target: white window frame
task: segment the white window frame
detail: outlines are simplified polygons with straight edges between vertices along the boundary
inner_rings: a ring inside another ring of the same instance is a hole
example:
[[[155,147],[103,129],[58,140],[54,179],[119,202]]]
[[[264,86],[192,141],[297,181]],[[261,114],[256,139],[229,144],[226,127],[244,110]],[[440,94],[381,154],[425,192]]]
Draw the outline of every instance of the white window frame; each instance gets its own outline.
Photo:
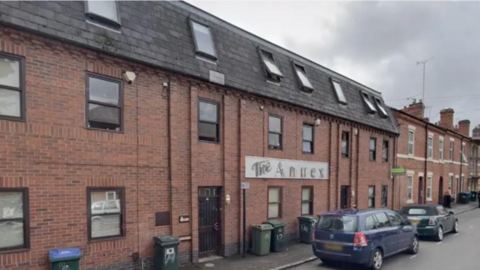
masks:
[[[364,92],[362,92],[362,97],[368,108],[371,114],[372,113],[378,112],[377,111],[377,110],[373,104],[369,94]]]
[[[268,187],[267,191],[268,193],[267,195],[268,199],[267,219],[272,219],[281,218],[282,216],[282,187],[274,186],[270,186],[272,187]],[[271,189],[274,190],[278,190],[278,194],[279,202],[271,200],[270,196],[270,191]],[[278,215],[276,216],[271,216],[270,211],[270,205],[276,205],[278,208]]]
[[[449,188],[452,189],[453,189],[454,178],[454,174],[453,173],[449,173],[449,181],[448,185],[449,183]]]
[[[429,134],[428,137],[428,159],[433,159],[433,134]]]
[[[450,138],[449,151],[449,160],[452,161],[454,160],[454,139]]]
[[[427,201],[432,201],[433,193],[433,174],[428,174],[427,177],[427,184],[426,193]]]
[[[461,163],[464,164],[468,162],[468,159],[466,158],[465,151],[465,143],[462,143],[461,148]]]
[[[407,190],[407,203],[413,203],[414,201],[414,172],[407,172],[407,187],[406,192]],[[409,193],[411,194],[409,199]],[[411,184],[410,182],[411,179]]]
[[[91,17],[97,18],[103,22],[107,22],[116,24],[116,25],[120,26],[121,22],[120,17],[120,10],[118,1],[105,1],[108,2],[113,2],[115,6],[115,10],[116,18],[110,18],[107,16],[98,11],[93,9],[90,2],[99,2],[97,1],[89,1],[87,0],[86,3],[85,8],[85,12]]]
[[[414,156],[415,142],[415,130],[410,128],[409,127],[407,140],[408,142],[407,147],[407,154],[410,156]],[[410,133],[412,133],[412,141],[410,141]],[[410,154],[410,143],[412,146],[412,151]]]
[[[444,157],[444,151],[443,153],[444,147],[444,139],[445,138],[441,137],[439,139],[439,160],[443,161]]]

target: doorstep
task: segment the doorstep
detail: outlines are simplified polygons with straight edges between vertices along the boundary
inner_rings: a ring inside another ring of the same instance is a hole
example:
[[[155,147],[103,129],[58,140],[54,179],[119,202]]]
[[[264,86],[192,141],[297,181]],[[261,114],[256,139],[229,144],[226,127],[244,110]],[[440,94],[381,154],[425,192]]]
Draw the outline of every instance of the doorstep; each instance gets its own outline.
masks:
[[[200,269],[225,270],[280,270],[289,268],[301,264],[318,259],[313,254],[311,244],[303,244],[296,242],[290,242],[285,251],[281,252],[272,252],[268,255],[262,256],[258,256],[247,253],[243,259],[241,255],[235,255],[227,258],[181,267],[180,270],[196,270]]]

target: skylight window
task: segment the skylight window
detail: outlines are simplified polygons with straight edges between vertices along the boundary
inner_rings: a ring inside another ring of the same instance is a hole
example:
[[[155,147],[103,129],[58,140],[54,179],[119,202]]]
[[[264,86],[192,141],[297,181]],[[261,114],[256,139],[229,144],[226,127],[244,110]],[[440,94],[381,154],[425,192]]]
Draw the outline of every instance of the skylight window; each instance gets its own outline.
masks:
[[[91,19],[98,20],[102,22],[116,25],[120,26],[120,18],[118,12],[118,5],[117,1],[93,1],[89,0],[91,1],[86,1],[86,11],[87,15],[89,15]]]
[[[369,112],[369,113],[373,113],[377,111],[373,104],[372,103],[372,102],[368,94],[366,93],[362,93],[363,99],[366,105]]]
[[[334,89],[336,96],[339,102],[343,104],[347,104],[347,101],[345,96],[343,92],[343,90],[339,82],[332,79],[332,85]]]
[[[379,113],[380,113],[382,117],[387,117],[388,115],[383,105],[382,104],[381,100],[377,97],[374,97],[375,102],[377,109],[378,107]]]
[[[260,50],[261,58],[265,66],[268,78],[273,81],[280,82],[281,78],[283,78],[283,74],[282,73],[278,67],[275,62],[272,54],[263,50]]]
[[[216,52],[211,31],[209,27],[205,25],[192,20],[190,20],[193,34],[194,38],[196,53],[205,57],[215,60],[217,59]]]
[[[297,75],[299,81],[303,90],[306,90],[310,92],[314,90],[313,87],[308,78],[304,67],[300,66],[301,65],[294,64],[294,68]]]

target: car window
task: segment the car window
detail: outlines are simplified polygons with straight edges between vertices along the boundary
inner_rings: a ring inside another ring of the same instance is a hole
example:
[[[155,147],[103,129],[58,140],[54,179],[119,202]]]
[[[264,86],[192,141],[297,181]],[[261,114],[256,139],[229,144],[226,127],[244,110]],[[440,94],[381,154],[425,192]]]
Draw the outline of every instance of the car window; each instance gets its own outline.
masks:
[[[365,229],[366,231],[371,230],[373,230],[377,228],[377,223],[373,215],[370,215],[366,217],[365,222]]]
[[[392,226],[401,226],[403,222],[403,220],[400,215],[397,214],[393,212],[388,212],[386,213]]]
[[[357,216],[326,215],[325,216],[321,216],[321,217],[317,225],[317,228],[323,230],[333,231],[356,232],[357,230]]]
[[[378,222],[378,228],[382,228],[389,227],[391,226],[388,218],[386,214],[382,212],[383,213],[378,213],[374,214]]]
[[[403,214],[411,216],[425,216],[436,215],[436,209],[430,206],[415,206],[413,207],[404,207],[401,212]]]
[[[437,206],[437,210],[439,215],[446,215],[447,213],[447,212],[443,206]]]

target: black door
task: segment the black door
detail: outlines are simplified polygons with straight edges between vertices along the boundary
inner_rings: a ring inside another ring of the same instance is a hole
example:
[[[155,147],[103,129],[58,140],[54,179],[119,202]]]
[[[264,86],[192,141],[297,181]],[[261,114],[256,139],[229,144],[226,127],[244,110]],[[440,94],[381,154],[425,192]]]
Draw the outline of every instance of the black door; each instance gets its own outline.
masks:
[[[346,209],[350,208],[349,204],[349,200],[350,186],[341,186],[340,207],[342,209]]]
[[[439,181],[438,198],[438,204],[444,205],[443,204],[443,177],[440,177]]]
[[[423,199],[423,192],[424,188],[423,183],[423,177],[419,177],[419,179],[418,184],[419,182],[418,189],[418,202],[416,203],[422,204],[424,202]]]
[[[221,189],[218,187],[200,187],[199,190],[199,256],[203,257],[211,255],[218,255],[221,239],[221,229],[220,218],[221,214],[220,199]]]

